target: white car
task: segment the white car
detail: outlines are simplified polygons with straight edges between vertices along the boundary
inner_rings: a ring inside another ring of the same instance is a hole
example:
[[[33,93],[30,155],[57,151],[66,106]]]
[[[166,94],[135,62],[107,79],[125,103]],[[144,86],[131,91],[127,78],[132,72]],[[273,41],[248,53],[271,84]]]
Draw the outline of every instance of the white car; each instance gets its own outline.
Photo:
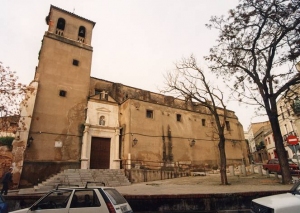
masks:
[[[84,212],[93,213],[131,213],[133,212],[130,206],[124,197],[115,189],[111,187],[102,187],[94,186],[88,186],[89,182],[88,182],[85,187],[73,187],[61,188],[57,187],[56,189],[51,191],[46,195],[41,198],[36,202],[29,208],[13,211],[15,213],[29,213],[33,212],[44,213],[80,213]]]
[[[252,200],[251,207],[251,212],[254,213],[299,213],[300,211],[300,183],[299,181],[294,184],[294,185],[290,191],[290,192],[282,194],[275,195],[259,198]]]

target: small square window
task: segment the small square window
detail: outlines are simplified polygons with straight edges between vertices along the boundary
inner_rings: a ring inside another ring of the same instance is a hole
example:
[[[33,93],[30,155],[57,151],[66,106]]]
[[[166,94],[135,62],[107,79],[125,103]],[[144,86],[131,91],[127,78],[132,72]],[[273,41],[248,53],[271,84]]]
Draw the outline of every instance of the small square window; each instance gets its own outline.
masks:
[[[177,121],[181,121],[181,114],[177,114],[176,117]]]
[[[101,93],[101,90],[96,89],[94,90],[95,94],[96,95]]]
[[[204,119],[202,119],[202,126],[206,126],[206,120]]]
[[[153,110],[147,110],[146,113],[146,117],[149,118],[153,118]]]
[[[64,97],[66,96],[66,91],[64,90],[60,90],[59,92],[59,96]]]
[[[75,66],[79,66],[79,61],[75,59],[73,59],[73,65]]]
[[[229,121],[225,121],[226,129],[228,132],[230,129],[230,125]]]

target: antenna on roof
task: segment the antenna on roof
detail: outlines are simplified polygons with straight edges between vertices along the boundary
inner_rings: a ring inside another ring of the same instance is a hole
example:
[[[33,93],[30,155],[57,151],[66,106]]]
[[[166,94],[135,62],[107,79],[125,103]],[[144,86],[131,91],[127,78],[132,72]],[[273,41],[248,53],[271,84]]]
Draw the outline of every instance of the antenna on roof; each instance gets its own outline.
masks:
[[[73,14],[75,12],[75,8],[73,8]]]

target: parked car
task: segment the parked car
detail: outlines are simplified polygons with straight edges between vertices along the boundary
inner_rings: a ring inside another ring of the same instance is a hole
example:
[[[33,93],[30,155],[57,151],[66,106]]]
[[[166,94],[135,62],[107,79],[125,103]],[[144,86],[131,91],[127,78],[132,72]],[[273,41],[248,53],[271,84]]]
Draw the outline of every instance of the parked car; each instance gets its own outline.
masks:
[[[8,213],[8,206],[5,200],[1,194],[0,195],[0,213]]]
[[[271,159],[265,164],[263,164],[263,168],[264,170],[268,170],[270,173],[274,172],[281,173],[281,169],[280,167],[279,160],[276,158],[272,159]],[[290,159],[288,159],[289,167],[292,173],[296,173],[299,169],[297,164],[296,164]]]
[[[292,159],[291,159],[294,163],[298,164],[298,160],[299,158],[299,163],[300,161],[300,155],[298,154],[298,159],[297,159],[297,155],[293,155]]]
[[[126,200],[115,188],[102,186],[104,187],[96,186],[91,186],[91,183],[87,183],[85,187],[71,187],[63,188],[57,187],[56,189],[51,191],[46,195],[41,198],[36,202],[29,208],[13,211],[15,213],[25,213],[35,212],[37,209],[39,213],[53,213],[57,212],[68,213],[80,213],[84,212],[93,213],[131,213],[133,212],[130,206]]]
[[[290,192],[286,193],[259,198],[252,200],[251,207],[251,212],[254,213],[299,213],[300,209],[300,183],[298,180],[293,186]]]

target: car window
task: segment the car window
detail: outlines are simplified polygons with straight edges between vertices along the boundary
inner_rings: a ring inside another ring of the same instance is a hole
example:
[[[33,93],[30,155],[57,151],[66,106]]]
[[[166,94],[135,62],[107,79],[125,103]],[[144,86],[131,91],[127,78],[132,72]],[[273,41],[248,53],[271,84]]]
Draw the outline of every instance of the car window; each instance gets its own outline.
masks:
[[[296,182],[292,187],[290,191],[292,192],[290,193],[299,194],[300,196],[300,182]]]
[[[44,198],[33,205],[33,208],[37,210],[44,209],[53,209],[66,208],[67,205],[71,194],[73,192],[70,190],[58,190],[60,191],[55,191],[51,192],[45,197]]]
[[[268,164],[278,164],[278,161],[274,159],[271,160],[270,159]]]
[[[299,184],[295,191],[299,194],[300,194],[300,186]]]
[[[118,205],[120,204],[127,203],[127,202],[123,196],[116,190],[112,188],[106,188],[108,189],[104,189],[104,190],[106,194],[114,205]]]
[[[91,189],[89,190],[76,190],[72,198],[72,200],[70,208],[75,208],[92,207],[97,207],[101,206],[98,197],[95,192],[95,191]]]
[[[290,159],[288,159],[288,163],[291,164],[296,164]]]

